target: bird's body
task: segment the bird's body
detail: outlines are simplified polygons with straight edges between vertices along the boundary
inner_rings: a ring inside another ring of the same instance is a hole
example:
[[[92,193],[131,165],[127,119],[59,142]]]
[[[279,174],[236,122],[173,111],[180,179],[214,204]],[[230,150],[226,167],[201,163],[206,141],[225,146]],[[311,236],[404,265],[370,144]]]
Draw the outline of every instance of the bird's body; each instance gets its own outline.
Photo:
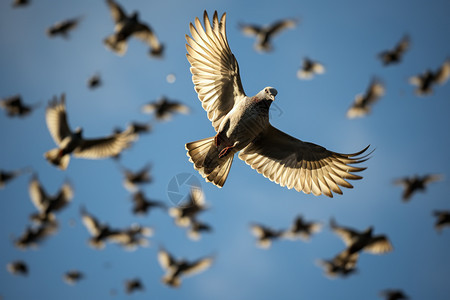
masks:
[[[416,175],[408,177],[401,178],[394,180],[394,184],[403,186],[403,191],[402,198],[403,202],[408,202],[417,191],[425,192],[427,187],[430,183],[442,180],[443,176],[440,174],[427,174],[422,176]]]
[[[257,245],[262,248],[266,249],[270,247],[272,243],[272,241],[278,239],[282,237],[284,232],[283,230],[275,230],[263,225],[258,224],[254,224],[252,225],[251,226],[251,230],[257,239]]]
[[[72,285],[76,284],[79,281],[84,278],[84,274],[77,270],[73,270],[65,273],[63,276],[64,281],[69,284]]]
[[[385,66],[398,63],[402,60],[404,53],[409,49],[410,41],[409,36],[405,35],[399,43],[392,49],[384,51],[379,54],[379,57],[382,61]]]
[[[382,96],[384,95],[385,90],[384,86],[381,81],[377,79],[373,79],[365,94],[363,95],[360,94],[356,96],[354,102],[347,112],[347,117],[350,118],[362,117],[370,113],[372,105]]]
[[[297,77],[300,79],[311,79],[313,78],[315,74],[322,74],[325,72],[325,68],[323,65],[316,61],[314,61],[308,58],[303,58],[303,63],[301,69],[299,69],[297,73]]]
[[[68,19],[57,23],[47,29],[47,35],[50,37],[54,37],[59,35],[63,37],[64,38],[68,38],[69,36],[69,32],[76,28],[81,20],[81,18],[75,18],[71,19]]]
[[[433,214],[436,217],[435,228],[438,232],[442,232],[440,231],[445,227],[450,227],[450,211],[434,211]]]
[[[428,69],[421,74],[409,78],[410,83],[416,86],[415,93],[420,96],[424,96],[432,93],[432,87],[437,84],[443,84],[447,81],[450,76],[450,60],[447,60],[435,71]]]
[[[19,248],[24,249],[30,247],[37,247],[39,243],[40,243],[49,236],[53,234],[57,231],[58,227],[56,220],[52,220],[42,224],[37,227],[28,226],[23,234],[15,241],[15,245]]]
[[[304,220],[301,216],[298,216],[294,221],[290,229],[289,229],[283,233],[283,236],[288,238],[293,239],[299,238],[305,240],[309,240],[309,239],[312,234],[317,232],[321,230],[322,225],[320,223],[316,222],[308,222]]]
[[[9,117],[24,117],[30,114],[39,104],[32,105],[28,105],[24,104],[20,95],[16,95],[14,96],[0,100],[0,108],[3,108],[6,112]]]
[[[181,113],[186,114],[189,112],[189,108],[185,105],[175,100],[171,100],[164,96],[155,101],[146,104],[142,106],[141,110],[145,113],[154,113],[157,120],[169,120],[172,114],[176,113]]]
[[[125,290],[127,294],[130,294],[136,291],[141,290],[141,291],[144,290],[144,286],[141,281],[140,279],[136,278],[134,279],[126,280],[124,284],[125,284]]]
[[[7,264],[7,270],[11,273],[16,275],[20,275],[27,276],[29,271],[28,266],[24,261],[18,260],[19,261],[14,261],[12,262]]]

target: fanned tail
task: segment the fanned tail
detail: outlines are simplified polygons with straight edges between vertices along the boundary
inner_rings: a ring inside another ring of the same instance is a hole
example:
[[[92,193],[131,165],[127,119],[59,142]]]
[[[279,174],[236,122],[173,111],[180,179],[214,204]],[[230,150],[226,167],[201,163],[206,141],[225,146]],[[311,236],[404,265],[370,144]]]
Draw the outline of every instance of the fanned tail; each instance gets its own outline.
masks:
[[[57,148],[54,148],[54,149],[47,151],[44,155],[47,160],[50,163],[55,166],[62,170],[66,169],[68,165],[70,160],[70,156],[69,154],[61,155],[61,150]]]

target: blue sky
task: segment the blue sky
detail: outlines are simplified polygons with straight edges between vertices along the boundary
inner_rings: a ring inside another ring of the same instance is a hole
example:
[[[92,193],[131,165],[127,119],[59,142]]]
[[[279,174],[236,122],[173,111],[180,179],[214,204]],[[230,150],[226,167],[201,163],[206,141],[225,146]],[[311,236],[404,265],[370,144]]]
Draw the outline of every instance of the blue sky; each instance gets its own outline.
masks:
[[[449,1],[245,1],[167,1],[153,2],[138,0],[118,2],[129,12],[139,10],[141,20],[151,25],[167,49],[163,59],[148,58],[146,46],[132,39],[125,57],[118,57],[103,46],[102,40],[113,32],[113,21],[104,1],[42,1],[20,9],[12,9],[9,1],[0,1],[0,98],[20,93],[26,103],[42,102],[41,107],[24,119],[11,119],[0,111],[1,169],[9,170],[30,166],[36,171],[48,192],[54,193],[67,178],[74,185],[74,201],[58,215],[61,229],[35,250],[18,250],[11,240],[20,235],[28,223],[28,215],[35,211],[28,195],[28,175],[16,179],[0,191],[0,295],[5,299],[100,299],[125,297],[123,280],[140,277],[146,290],[126,297],[137,299],[274,299],[377,299],[380,289],[401,288],[413,299],[448,299],[450,229],[438,234],[434,229],[433,209],[450,209],[447,158],[450,140],[446,131],[450,126],[450,84],[437,86],[431,96],[417,97],[407,79],[429,68],[436,69],[450,56]],[[275,102],[281,113],[273,115],[271,121],[274,126],[302,140],[317,143],[335,152],[354,153],[370,143],[376,149],[362,174],[364,179],[354,183],[355,188],[333,198],[317,197],[282,188],[257,173],[240,160],[235,160],[225,187],[221,189],[203,181],[186,157],[184,143],[215,135],[194,91],[184,44],[190,23],[206,9],[212,15],[213,11],[227,12],[227,33],[231,49],[239,62],[242,81],[246,95],[253,95],[268,85],[279,90]],[[45,107],[51,98],[65,92],[69,122],[72,127],[83,126],[86,138],[107,135],[117,126],[125,127],[128,122],[150,120],[150,116],[140,113],[140,106],[163,95],[182,102],[191,108],[191,115],[175,115],[171,121],[154,124],[153,133],[141,137],[131,149],[123,153],[121,163],[134,171],[151,162],[154,181],[142,189],[149,197],[170,203],[166,186],[176,174],[189,173],[200,178],[209,208],[199,218],[213,227],[214,231],[195,243],[187,238],[185,229],[179,228],[165,212],[155,210],[145,217],[132,216],[130,194],[122,185],[122,175],[115,161],[72,159],[66,172],[58,170],[46,162],[42,154],[55,146],[45,124]],[[308,242],[278,241],[268,250],[257,248],[248,226],[255,221],[276,228],[288,228],[298,214],[326,224],[333,215],[339,224],[362,230],[373,224],[376,233],[388,234],[395,251],[385,255],[362,254],[358,265],[359,273],[345,279],[329,280],[315,263],[317,259],[331,258],[345,246],[326,226]],[[124,227],[136,222],[153,227],[155,231],[150,247],[128,252],[112,243],[100,252],[87,245],[89,234],[80,221],[79,205],[114,227]],[[156,259],[159,244],[177,256],[191,259],[214,254],[216,261],[208,271],[184,280],[180,289],[172,290],[160,282],[163,272]],[[286,17],[295,17],[301,20],[298,27],[284,32],[274,39],[274,52],[262,54],[253,51],[253,39],[240,34],[238,22],[266,24]],[[374,75],[385,83],[386,93],[374,107],[371,115],[351,121],[344,116],[355,95],[365,91]],[[408,204],[401,203],[401,189],[391,184],[393,179],[409,175],[441,172],[445,179],[430,186],[426,194],[416,194]],[[401,64],[384,68],[376,56],[379,52],[393,47],[405,34],[410,34],[412,44]],[[83,20],[68,40],[46,37],[45,29],[58,21],[83,15]],[[305,55],[323,63],[328,71],[310,81],[298,81],[296,73]],[[30,274],[25,278],[10,275],[3,265],[20,258],[29,264]],[[78,268],[87,278],[73,287],[62,281],[63,272]],[[105,84],[93,92],[86,87],[86,80],[97,71]],[[175,83],[169,84],[165,78],[170,72],[176,75]]]

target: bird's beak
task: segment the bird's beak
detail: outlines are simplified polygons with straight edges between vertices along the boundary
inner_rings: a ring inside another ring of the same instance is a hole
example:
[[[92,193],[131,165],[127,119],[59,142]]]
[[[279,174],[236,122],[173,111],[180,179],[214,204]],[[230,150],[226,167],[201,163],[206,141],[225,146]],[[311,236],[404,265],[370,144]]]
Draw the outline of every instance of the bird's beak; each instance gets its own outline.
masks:
[[[270,98],[273,102],[275,99],[276,94],[277,96],[277,90],[274,88],[270,88],[269,90],[270,96]]]

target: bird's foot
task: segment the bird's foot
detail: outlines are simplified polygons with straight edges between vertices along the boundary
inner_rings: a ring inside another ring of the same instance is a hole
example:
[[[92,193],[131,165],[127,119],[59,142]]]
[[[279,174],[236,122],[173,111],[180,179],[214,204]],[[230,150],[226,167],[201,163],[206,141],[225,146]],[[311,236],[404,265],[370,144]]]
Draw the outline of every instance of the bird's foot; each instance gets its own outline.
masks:
[[[229,153],[230,153],[233,147],[234,146],[228,146],[230,147],[226,147],[223,149],[222,150],[219,154],[219,158],[221,158],[225,156]]]

